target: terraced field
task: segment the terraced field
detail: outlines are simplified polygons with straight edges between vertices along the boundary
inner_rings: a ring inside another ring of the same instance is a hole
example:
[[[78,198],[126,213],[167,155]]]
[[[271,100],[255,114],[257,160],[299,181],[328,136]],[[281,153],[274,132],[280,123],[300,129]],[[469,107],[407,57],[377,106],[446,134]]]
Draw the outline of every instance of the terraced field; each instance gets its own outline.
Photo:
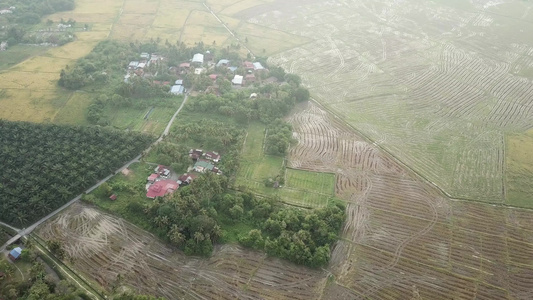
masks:
[[[533,47],[531,3],[522,1],[424,1],[364,0],[360,1],[331,1],[311,4],[301,3],[278,7],[273,11],[250,17],[249,21],[272,28],[285,28],[291,33],[315,38],[313,42],[273,56],[271,62],[283,65],[288,71],[300,74],[311,89],[314,97],[374,141],[453,197],[506,204],[505,163],[505,134],[523,132],[533,126],[533,85],[532,81]]]

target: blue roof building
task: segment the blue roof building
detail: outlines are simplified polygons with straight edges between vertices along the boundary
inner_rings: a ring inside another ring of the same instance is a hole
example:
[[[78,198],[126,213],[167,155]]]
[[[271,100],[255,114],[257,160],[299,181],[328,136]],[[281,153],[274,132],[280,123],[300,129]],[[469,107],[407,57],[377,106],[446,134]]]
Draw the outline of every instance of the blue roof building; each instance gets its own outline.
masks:
[[[15,247],[17,248],[12,249],[9,254],[8,256],[9,256],[13,261],[19,258],[21,254],[22,250],[20,247]]]

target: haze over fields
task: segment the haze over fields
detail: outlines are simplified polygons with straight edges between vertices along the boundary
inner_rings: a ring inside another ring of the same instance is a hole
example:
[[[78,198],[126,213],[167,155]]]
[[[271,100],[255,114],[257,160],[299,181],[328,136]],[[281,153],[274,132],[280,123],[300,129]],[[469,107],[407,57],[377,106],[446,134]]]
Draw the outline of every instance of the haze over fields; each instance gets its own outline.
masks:
[[[280,0],[208,1],[132,0],[78,1],[74,11],[52,15],[50,19],[71,18],[91,24],[92,31],[79,33],[76,41],[34,57],[0,73],[0,89],[7,91],[0,98],[0,118],[41,122],[62,122],[64,115],[83,116],[83,108],[73,112],[72,108],[90,103],[81,93],[62,91],[56,85],[60,70],[91,51],[98,41],[109,38],[125,41],[182,41],[189,45],[199,42],[223,47],[240,42],[258,56],[269,56],[268,63],[283,66],[287,72],[298,74],[316,102],[306,105],[289,117],[297,144],[289,149],[288,168],[335,174],[335,195],[346,203],[347,220],[340,241],[334,246],[329,268],[311,271],[232,245],[219,246],[209,260],[191,259],[150,241],[154,237],[123,220],[79,204],[42,226],[37,234],[64,242],[67,252],[79,255],[73,265],[94,281],[109,283],[121,270],[132,273],[124,281],[144,292],[171,297],[239,299],[286,299],[531,299],[533,289],[533,146],[533,2],[512,0]],[[173,273],[156,288],[151,275]],[[100,230],[91,231],[80,225],[89,223]],[[120,265],[118,271],[107,265]],[[235,32],[238,41],[227,31]]]

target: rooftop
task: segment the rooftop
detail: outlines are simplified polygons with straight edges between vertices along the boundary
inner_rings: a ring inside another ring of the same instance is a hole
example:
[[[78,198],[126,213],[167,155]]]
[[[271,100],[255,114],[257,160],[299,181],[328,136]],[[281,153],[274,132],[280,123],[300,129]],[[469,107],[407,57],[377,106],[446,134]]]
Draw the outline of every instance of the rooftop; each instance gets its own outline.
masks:
[[[233,84],[238,85],[242,85],[243,81],[243,76],[239,75],[235,75],[235,76],[232,81]]]
[[[192,61],[194,63],[203,63],[204,61],[204,55],[200,53],[196,53],[198,54],[194,54]]]
[[[149,198],[155,199],[157,197],[162,197],[173,192],[177,189],[178,189],[179,185],[176,181],[170,180],[163,180],[155,183],[151,185],[148,189],[146,196]]]

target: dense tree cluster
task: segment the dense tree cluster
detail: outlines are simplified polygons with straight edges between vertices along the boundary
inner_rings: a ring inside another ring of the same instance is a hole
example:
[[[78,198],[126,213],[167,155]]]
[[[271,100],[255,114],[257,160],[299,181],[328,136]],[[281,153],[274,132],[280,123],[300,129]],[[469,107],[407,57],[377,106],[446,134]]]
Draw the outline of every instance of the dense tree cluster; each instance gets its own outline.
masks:
[[[268,125],[265,140],[265,153],[275,155],[285,156],[287,150],[292,138],[292,126],[288,123],[280,119],[275,120],[275,121]]]
[[[295,91],[300,88],[291,85],[287,85],[268,84],[254,89],[257,93],[258,97],[254,98],[250,98],[250,90],[235,91],[218,97],[212,94],[201,95],[193,98],[192,97],[187,109],[191,111],[215,113],[230,117],[242,123],[247,123],[253,120],[258,120],[268,125],[275,120],[284,117],[296,105],[296,95]]]
[[[137,60],[139,53],[135,52],[131,47],[126,44],[111,40],[107,40],[101,42],[94,48],[92,52],[83,58],[79,59],[74,66],[68,66],[60,72],[60,77],[58,84],[66,88],[74,90],[79,89],[87,85],[94,84],[100,86],[111,81],[115,84],[123,81],[124,72],[130,60]]]
[[[23,281],[16,280],[15,272],[17,271],[13,265],[4,261],[0,263],[0,271],[4,272],[7,277],[0,282],[0,294],[3,298],[1,299],[12,300],[74,300],[89,299],[89,297],[81,291],[76,288],[76,286],[66,280],[61,280],[57,281],[53,276],[46,274],[44,264],[36,260],[37,256],[33,251],[28,251],[26,248],[23,252],[22,260],[33,264],[29,272],[30,277]]]
[[[38,24],[43,16],[55,13],[56,12],[73,10],[75,6],[75,0],[0,0],[0,8],[5,9],[12,7],[16,7],[11,11],[14,13],[2,15],[9,23]]]
[[[313,267],[325,266],[329,261],[330,247],[337,239],[337,235],[344,221],[344,209],[341,205],[307,211],[283,206],[276,199],[255,197],[252,193],[234,192],[228,189],[227,180],[224,176],[218,176],[208,172],[197,179],[190,185],[163,199],[158,199],[147,206],[145,211],[156,228],[163,231],[170,243],[181,248],[188,254],[209,255],[212,251],[214,243],[224,236],[220,223],[222,219],[233,223],[242,222],[257,228],[239,236],[239,242],[244,246],[266,251],[270,255],[286,259],[296,263]]]
[[[258,224],[261,229],[257,229],[251,230],[248,234],[239,236],[239,242],[245,246],[266,251],[270,255],[287,259],[293,262],[313,267],[318,267],[326,265],[329,261],[330,253],[330,246],[338,239],[337,235],[345,219],[344,212],[344,207],[338,205],[309,211],[283,207],[278,210],[274,210],[269,214],[267,219],[262,215],[258,216],[254,211],[257,209],[254,206],[250,211],[254,221]]]
[[[220,227],[217,222],[217,212],[214,207],[212,202],[215,196],[221,194],[227,190],[227,177],[208,172],[193,181],[190,185],[181,188],[176,192],[171,195],[164,198],[156,200],[146,207],[145,212],[150,218],[155,227],[165,232],[171,244],[175,245],[183,249],[185,253],[190,255],[194,254],[206,256],[210,255],[213,249],[213,243],[219,239],[222,233]]]
[[[0,175],[0,219],[5,222],[21,226],[36,220],[60,206],[77,194],[112,172],[117,168],[143,151],[154,137],[131,132],[126,133],[97,127],[62,126],[47,124],[35,124],[23,122],[12,122],[0,120],[0,160],[2,164]]]
[[[218,151],[222,156],[221,162],[217,165],[227,176],[231,176],[236,172],[239,165],[239,153],[243,140],[245,134],[244,130],[224,123],[211,120],[207,120],[200,122],[193,122],[177,126],[173,128],[170,134],[166,139],[167,142],[176,145],[187,145],[193,148],[202,148],[205,150]],[[175,156],[172,163],[183,164],[183,157]],[[183,147],[174,146],[176,150],[172,152],[177,155],[178,151],[182,151]],[[161,148],[156,148],[156,151],[163,153]],[[165,146],[170,148],[170,145]]]

